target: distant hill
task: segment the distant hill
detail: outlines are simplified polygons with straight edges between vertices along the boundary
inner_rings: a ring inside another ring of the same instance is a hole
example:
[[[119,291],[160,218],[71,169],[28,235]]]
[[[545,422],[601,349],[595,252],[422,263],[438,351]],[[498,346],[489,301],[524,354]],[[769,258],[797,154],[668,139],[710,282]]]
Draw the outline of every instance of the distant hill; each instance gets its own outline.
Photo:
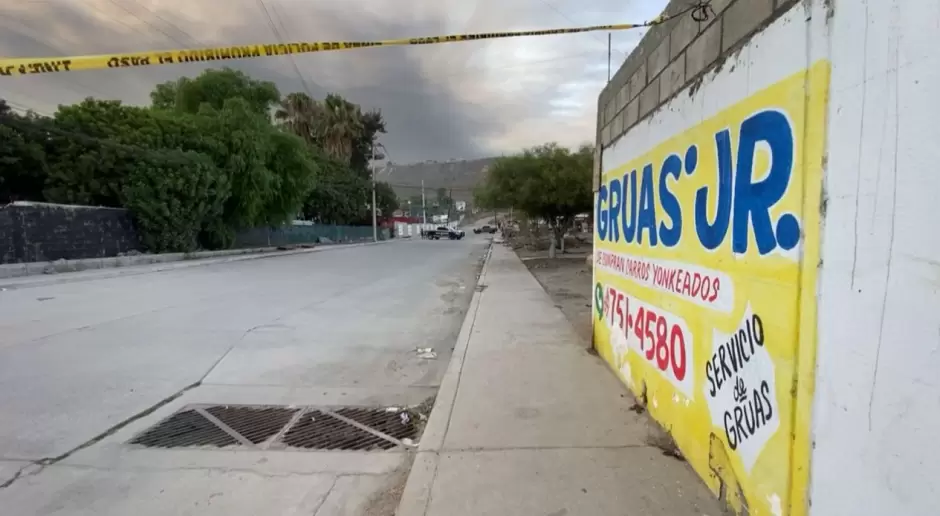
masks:
[[[422,179],[425,183],[425,193],[429,200],[435,197],[438,188],[453,189],[452,194],[454,200],[472,202],[472,189],[481,182],[488,167],[492,165],[496,158],[482,158],[471,160],[456,160],[444,162],[432,161],[409,164],[399,164],[391,163],[383,170],[377,171],[377,180],[390,183],[400,198],[407,198],[420,195]]]

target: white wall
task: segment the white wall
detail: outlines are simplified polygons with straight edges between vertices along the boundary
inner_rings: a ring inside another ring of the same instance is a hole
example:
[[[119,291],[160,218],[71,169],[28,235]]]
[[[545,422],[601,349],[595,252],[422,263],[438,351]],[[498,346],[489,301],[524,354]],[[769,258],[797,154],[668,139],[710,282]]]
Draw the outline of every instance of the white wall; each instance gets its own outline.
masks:
[[[832,74],[830,94],[828,173],[824,184],[827,197],[819,288],[817,378],[813,422],[815,442],[811,473],[812,515],[940,515],[940,325],[940,169],[940,58],[940,2],[933,0],[843,0],[835,2],[835,14],[830,21]]]

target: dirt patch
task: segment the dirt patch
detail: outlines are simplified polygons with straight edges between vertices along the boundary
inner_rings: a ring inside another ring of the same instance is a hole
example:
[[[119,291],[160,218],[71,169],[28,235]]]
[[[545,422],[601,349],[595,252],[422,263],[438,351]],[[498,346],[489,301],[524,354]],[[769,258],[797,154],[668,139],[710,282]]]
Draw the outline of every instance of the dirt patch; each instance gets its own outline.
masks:
[[[577,255],[563,255],[554,259],[536,256],[523,257],[523,262],[550,296],[556,306],[562,311],[586,346],[590,344],[592,333],[591,309],[592,272],[585,259],[586,253]]]
[[[547,235],[536,237],[531,236],[515,235],[509,239],[509,244],[521,259],[526,260],[532,258],[547,258],[550,245],[550,241]],[[565,251],[563,254],[558,249],[558,257],[566,257],[585,256],[593,253],[593,245],[591,239],[591,234],[582,234],[572,235],[570,234],[565,237]]]

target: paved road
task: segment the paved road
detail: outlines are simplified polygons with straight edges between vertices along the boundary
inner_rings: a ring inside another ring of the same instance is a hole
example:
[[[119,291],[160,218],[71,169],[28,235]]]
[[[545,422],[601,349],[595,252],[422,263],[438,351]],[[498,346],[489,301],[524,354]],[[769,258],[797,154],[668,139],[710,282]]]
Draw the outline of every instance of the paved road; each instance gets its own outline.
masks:
[[[476,235],[463,241],[408,241],[134,275],[48,285],[23,284],[0,293],[0,485],[18,474],[19,478],[0,490],[0,507],[16,507],[15,514],[233,514],[293,514],[292,509],[308,514],[347,514],[340,509],[383,487],[405,456],[387,457],[306,453],[183,452],[128,449],[125,439],[187,403],[414,404],[435,393],[474,288],[475,275],[488,239]],[[437,360],[421,360],[414,352],[415,347],[434,347]],[[141,414],[173,396],[179,396],[150,414]],[[266,475],[285,475],[285,481],[274,482]]]

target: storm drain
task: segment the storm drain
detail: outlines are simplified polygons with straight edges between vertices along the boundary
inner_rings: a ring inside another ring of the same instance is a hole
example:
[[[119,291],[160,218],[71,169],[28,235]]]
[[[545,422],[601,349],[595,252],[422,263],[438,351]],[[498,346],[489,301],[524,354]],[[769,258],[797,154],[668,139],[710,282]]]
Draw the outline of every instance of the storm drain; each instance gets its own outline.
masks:
[[[194,410],[186,410],[177,413],[154,426],[130,441],[131,444],[137,444],[149,447],[170,448],[196,446],[211,446],[222,447],[235,445],[239,443],[236,439]]]
[[[298,409],[271,407],[225,406],[217,406],[206,409],[206,411],[232,430],[254,444],[262,443],[276,434],[289,423],[292,417],[297,413]]]
[[[351,450],[363,451],[400,449],[412,445],[418,434],[417,415],[408,410],[396,408],[346,407],[203,406],[190,405],[131,439],[128,444],[159,448],[178,448],[202,446],[260,449]]]
[[[352,407],[337,409],[336,414],[342,416],[395,438],[399,440],[408,439],[414,439],[417,433],[417,418],[407,411],[374,410]]]
[[[393,448],[398,444],[385,438],[320,411],[313,410],[303,415],[298,423],[289,430],[284,437],[284,441],[288,446],[300,448],[327,450],[333,449],[346,450],[367,450],[380,449],[385,450]]]

